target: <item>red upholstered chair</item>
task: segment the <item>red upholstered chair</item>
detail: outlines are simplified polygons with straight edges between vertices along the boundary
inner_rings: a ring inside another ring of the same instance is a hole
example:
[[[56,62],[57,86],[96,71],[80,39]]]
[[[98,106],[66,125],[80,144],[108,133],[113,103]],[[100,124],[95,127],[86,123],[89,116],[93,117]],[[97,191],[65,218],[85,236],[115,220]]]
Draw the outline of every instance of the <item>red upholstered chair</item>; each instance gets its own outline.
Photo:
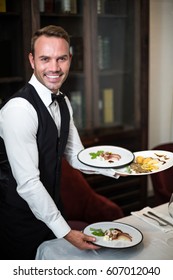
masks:
[[[122,211],[120,207],[105,197],[98,194],[92,189],[85,178],[81,172],[71,167],[66,160],[63,159],[62,170],[61,195],[65,211],[66,217],[70,224],[73,229],[77,229],[81,230],[87,225],[91,223],[103,221],[111,221],[120,218],[124,216]]]
[[[172,193],[173,193],[173,167],[170,168],[164,171],[152,174],[151,177],[153,187],[155,198],[155,204],[157,205],[165,203],[169,201]],[[153,150],[163,150],[173,152],[173,143],[164,143],[154,147]]]

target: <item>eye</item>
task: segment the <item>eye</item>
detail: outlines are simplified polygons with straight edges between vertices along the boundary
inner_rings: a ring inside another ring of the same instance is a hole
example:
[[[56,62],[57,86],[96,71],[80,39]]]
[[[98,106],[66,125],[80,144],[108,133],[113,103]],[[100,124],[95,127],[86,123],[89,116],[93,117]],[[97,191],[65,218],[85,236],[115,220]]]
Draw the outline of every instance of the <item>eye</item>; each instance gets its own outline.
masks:
[[[68,57],[66,56],[61,56],[63,57],[59,57],[58,60],[59,61],[67,61]]]
[[[46,62],[50,61],[49,60],[49,58],[47,57],[41,57],[41,61]]]

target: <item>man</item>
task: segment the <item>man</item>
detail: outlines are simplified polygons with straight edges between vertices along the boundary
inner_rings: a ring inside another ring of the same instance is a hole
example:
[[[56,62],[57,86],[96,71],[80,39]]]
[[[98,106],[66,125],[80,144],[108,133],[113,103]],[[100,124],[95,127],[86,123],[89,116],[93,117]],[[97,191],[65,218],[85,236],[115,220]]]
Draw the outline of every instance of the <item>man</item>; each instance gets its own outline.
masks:
[[[95,239],[79,231],[71,230],[61,213],[62,210],[59,190],[61,167],[61,159],[63,155],[73,167],[87,172],[87,167],[80,163],[77,158],[78,152],[84,148],[80,139],[72,118],[72,109],[68,98],[59,91],[69,72],[71,62],[70,45],[69,37],[65,30],[60,27],[51,25],[37,31],[32,38],[29,60],[33,70],[33,74],[29,82],[7,102],[2,107],[0,114],[0,216],[0,251],[1,259],[34,259],[37,247],[44,241],[53,238],[64,238],[80,249],[97,249],[98,247],[92,243]],[[57,95],[61,97],[61,101],[52,101],[53,96],[55,100]],[[99,170],[93,169],[88,172],[99,173]],[[65,118],[62,114],[65,109]],[[113,176],[113,174],[108,174],[108,176]]]

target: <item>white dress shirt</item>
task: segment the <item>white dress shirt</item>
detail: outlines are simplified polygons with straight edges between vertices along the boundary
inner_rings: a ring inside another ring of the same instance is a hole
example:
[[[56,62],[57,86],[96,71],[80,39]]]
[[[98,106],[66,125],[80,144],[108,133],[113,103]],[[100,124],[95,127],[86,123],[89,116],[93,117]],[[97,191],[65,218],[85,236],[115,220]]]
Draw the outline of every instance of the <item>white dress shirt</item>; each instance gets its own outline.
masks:
[[[13,175],[17,183],[17,191],[21,197],[25,200],[36,217],[45,223],[53,232],[57,238],[63,238],[70,230],[70,228],[66,222],[49,194],[40,180],[39,174],[40,174],[38,167],[38,152],[36,135],[38,127],[38,119],[37,114],[33,106],[24,98],[17,97],[10,100],[0,111],[0,135],[4,140],[8,158],[12,169]],[[70,113],[70,122],[69,135],[65,151],[65,156],[68,162],[75,168],[79,169],[84,172],[89,173],[93,172],[97,174],[98,173],[113,177],[114,173],[109,171],[90,168],[81,163],[77,158],[78,152],[84,149],[73,121],[72,114],[72,108],[67,97],[66,100]],[[29,83],[33,85],[51,115],[49,104],[50,105],[52,101],[51,96],[51,91],[49,90],[38,81],[34,75],[30,79]],[[59,126],[60,124],[60,114],[59,116]]]

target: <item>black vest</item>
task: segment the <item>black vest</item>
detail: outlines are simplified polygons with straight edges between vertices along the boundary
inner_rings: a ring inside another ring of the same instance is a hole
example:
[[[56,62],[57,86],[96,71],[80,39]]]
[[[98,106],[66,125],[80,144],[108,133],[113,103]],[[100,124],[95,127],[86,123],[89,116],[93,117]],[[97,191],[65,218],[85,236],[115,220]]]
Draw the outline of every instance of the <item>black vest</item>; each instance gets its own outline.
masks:
[[[37,141],[39,156],[39,161],[40,179],[44,186],[59,208],[60,208],[60,182],[61,160],[67,141],[69,129],[67,129],[63,137],[63,142],[64,144],[62,149],[60,152],[60,157],[57,156],[58,152],[58,145],[59,141],[58,132],[57,128],[49,112],[32,85],[26,84],[27,85],[20,90],[14,95],[10,98],[20,97],[24,98],[30,102],[36,110],[38,118],[38,122]],[[3,139],[0,136],[0,198],[10,204],[20,208],[28,208],[27,204],[18,194],[16,190],[17,185],[15,180],[12,174],[11,170],[6,153]],[[69,125],[70,115],[68,115],[68,127]]]

